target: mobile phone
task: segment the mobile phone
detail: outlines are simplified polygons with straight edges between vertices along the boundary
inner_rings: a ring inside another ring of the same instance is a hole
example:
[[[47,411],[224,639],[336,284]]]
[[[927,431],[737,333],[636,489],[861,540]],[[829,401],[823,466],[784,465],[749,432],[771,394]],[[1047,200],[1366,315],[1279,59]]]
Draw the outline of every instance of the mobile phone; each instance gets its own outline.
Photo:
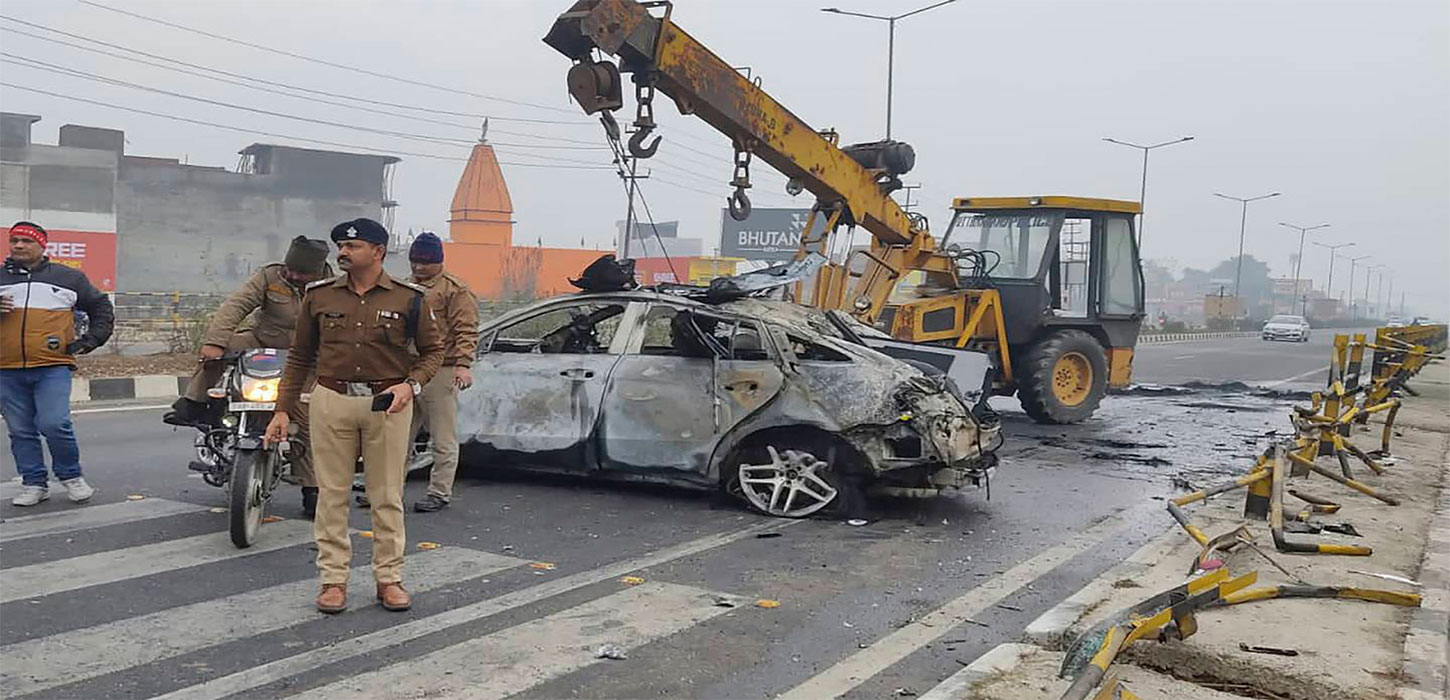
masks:
[[[393,401],[394,394],[390,393],[381,393],[373,396],[371,406],[371,411],[376,412],[383,412],[389,409]]]

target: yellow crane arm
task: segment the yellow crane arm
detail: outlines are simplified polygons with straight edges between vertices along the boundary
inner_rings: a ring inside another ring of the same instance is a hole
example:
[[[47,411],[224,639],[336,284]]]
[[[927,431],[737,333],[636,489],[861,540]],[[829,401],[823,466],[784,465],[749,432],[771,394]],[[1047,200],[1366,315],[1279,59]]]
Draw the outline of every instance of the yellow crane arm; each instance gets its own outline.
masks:
[[[883,170],[865,167],[835,143],[834,134],[822,135],[670,20],[669,3],[628,0],[580,0],[556,20],[544,42],[577,62],[570,74],[570,89],[588,113],[619,108],[618,72],[632,73],[639,93],[652,87],[673,99],[681,114],[694,114],[731,139],[737,149],[737,187],[742,153],[756,156],[816,196],[823,213],[844,207],[831,223],[862,225],[883,247],[908,246],[922,250],[924,235],[877,181]],[[619,59],[618,67],[591,59],[595,50]],[[649,13],[651,7],[666,8],[659,18]],[[645,128],[652,128],[652,117],[645,117]]]

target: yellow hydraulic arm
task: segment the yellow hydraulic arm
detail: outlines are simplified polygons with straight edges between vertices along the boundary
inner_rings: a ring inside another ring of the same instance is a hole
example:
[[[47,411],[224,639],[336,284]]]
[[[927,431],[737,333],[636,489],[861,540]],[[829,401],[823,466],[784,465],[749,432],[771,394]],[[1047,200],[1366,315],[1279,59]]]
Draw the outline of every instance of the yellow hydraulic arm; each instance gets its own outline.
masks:
[[[802,252],[826,252],[828,235],[840,225],[859,225],[873,235],[866,272],[846,295],[847,266],[829,265],[818,277],[812,306],[844,309],[869,322],[884,308],[895,282],[904,271],[920,269],[956,278],[950,259],[935,253],[935,243],[921,219],[909,217],[889,195],[915,156],[905,144],[885,142],[840,148],[834,132],[819,133],[670,20],[670,3],[627,0],[580,0],[557,19],[544,41],[576,62],[569,74],[570,93],[589,114],[601,112],[607,126],[618,132],[610,113],[622,106],[621,72],[632,73],[639,109],[629,150],[637,157],[648,158],[659,142],[645,143],[654,127],[652,100],[655,89],[670,97],[682,114],[694,114],[731,139],[735,149],[734,192],[727,201],[732,215],[741,220],[749,214],[750,159],[759,157],[788,178],[793,193],[800,187],[818,197],[811,223],[823,214],[826,219],[821,236],[803,241]],[[618,58],[618,65],[593,59],[595,51]]]

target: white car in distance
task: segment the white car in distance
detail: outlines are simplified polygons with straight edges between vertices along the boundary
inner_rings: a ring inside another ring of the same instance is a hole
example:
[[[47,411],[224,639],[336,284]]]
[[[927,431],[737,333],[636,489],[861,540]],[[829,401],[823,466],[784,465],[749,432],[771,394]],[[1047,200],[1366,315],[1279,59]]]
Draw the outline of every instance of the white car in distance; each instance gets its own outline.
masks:
[[[1274,341],[1283,340],[1299,342],[1308,342],[1310,335],[1310,326],[1303,316],[1281,314],[1272,317],[1262,326],[1261,337],[1264,341]]]

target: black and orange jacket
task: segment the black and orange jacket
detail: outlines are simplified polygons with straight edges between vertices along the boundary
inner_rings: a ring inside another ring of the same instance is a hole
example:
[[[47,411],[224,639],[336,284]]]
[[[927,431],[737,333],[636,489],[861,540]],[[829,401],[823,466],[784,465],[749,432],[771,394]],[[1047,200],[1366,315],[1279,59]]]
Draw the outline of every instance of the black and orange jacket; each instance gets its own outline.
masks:
[[[0,313],[0,369],[19,369],[64,365],[75,366],[74,355],[89,352],[101,346],[110,338],[114,324],[114,309],[107,295],[94,287],[81,270],[53,263],[47,257],[30,269],[7,258],[0,272],[0,295],[10,296],[14,307],[7,313]],[[88,329],[82,337],[76,337],[76,311],[84,312],[88,317]]]

